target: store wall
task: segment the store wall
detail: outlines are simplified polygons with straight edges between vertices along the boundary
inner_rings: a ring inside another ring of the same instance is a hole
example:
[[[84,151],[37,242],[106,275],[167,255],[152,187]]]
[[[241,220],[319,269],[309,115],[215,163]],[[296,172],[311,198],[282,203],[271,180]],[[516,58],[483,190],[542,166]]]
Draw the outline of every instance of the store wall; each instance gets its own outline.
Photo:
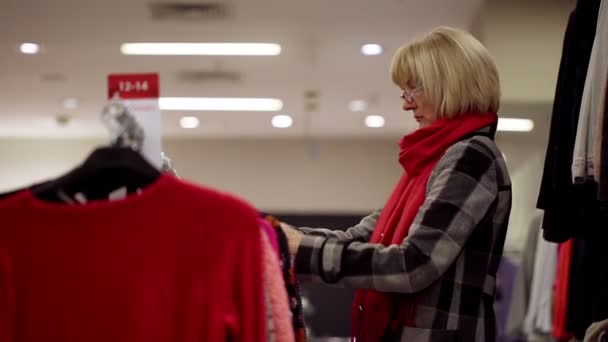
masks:
[[[504,134],[498,137],[497,142],[507,159],[507,163],[512,181],[513,201],[506,247],[508,254],[517,258],[526,241],[530,227],[530,222],[535,215],[539,211],[536,206],[544,164],[544,159],[546,151],[546,145],[536,143],[540,140],[546,139],[546,135],[540,133],[539,135],[521,136],[512,139]]]
[[[506,248],[507,254],[515,258],[519,258],[519,253],[525,244],[532,219],[539,211],[536,206],[544,165],[544,161],[548,142],[551,119],[552,103],[540,102],[533,103],[507,102],[502,102],[498,117],[524,118],[533,119],[534,127],[531,132],[498,132],[496,138],[497,144],[505,156],[512,182],[513,199]]]
[[[563,38],[570,12],[574,9],[576,1],[572,0],[487,0],[484,13],[480,20],[482,21],[481,38],[494,57],[501,77],[502,97],[503,102],[511,101],[542,102],[552,103],[563,45]]]
[[[165,152],[174,160],[174,165],[181,177],[239,195],[264,210],[296,213],[300,212],[351,213],[367,212],[382,205],[400,174],[400,167],[396,162],[397,144],[391,141],[327,141],[315,144],[292,140],[245,141],[241,140],[165,140],[164,145]],[[94,141],[28,140],[0,140],[0,159],[3,166],[0,170],[0,191],[4,191],[60,174],[80,162],[98,142]]]
[[[365,213],[383,205],[402,170],[396,161],[397,147],[395,141],[322,141],[316,145],[296,140],[268,140],[264,141],[224,140],[200,140],[168,140],[164,142],[165,150],[174,161],[175,167],[183,178],[237,194],[263,210],[279,213],[354,214]],[[99,141],[45,140],[0,140],[0,193],[60,174],[80,162]],[[547,136],[546,125],[540,122],[534,132],[513,134],[500,133],[497,140],[506,157],[513,181],[514,200],[507,249],[515,254],[523,245],[529,220],[534,211],[541,176]]]

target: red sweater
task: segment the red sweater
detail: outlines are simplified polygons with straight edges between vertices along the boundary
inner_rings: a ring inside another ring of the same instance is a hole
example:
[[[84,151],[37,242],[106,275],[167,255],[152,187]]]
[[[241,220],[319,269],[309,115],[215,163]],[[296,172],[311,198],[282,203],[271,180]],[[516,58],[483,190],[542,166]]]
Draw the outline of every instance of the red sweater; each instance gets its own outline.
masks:
[[[230,196],[182,182],[170,176],[163,176],[140,195],[134,195],[117,202],[98,202],[79,206],[42,202],[26,191],[0,202],[0,342],[51,341],[147,342],[162,341],[261,341],[265,339],[265,313],[264,309],[260,235],[257,213],[248,205]]]

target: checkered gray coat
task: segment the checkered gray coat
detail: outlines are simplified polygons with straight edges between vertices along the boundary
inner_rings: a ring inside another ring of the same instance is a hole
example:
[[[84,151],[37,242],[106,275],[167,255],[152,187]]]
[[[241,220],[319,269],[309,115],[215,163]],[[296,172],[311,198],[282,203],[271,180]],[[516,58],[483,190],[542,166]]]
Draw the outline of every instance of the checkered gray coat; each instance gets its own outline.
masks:
[[[416,327],[406,327],[387,336],[387,341],[427,342],[459,341],[470,342],[482,342],[495,341],[495,316],[493,308],[495,289],[495,277],[503,251],[511,205],[511,183],[503,157],[491,138],[478,134],[453,145],[449,148],[431,173],[427,186],[425,199],[410,229],[409,235],[401,245],[386,246],[368,243],[380,213],[378,210],[347,231],[335,231],[319,228],[298,228],[306,234],[296,255],[296,267],[300,278],[358,289],[367,289],[396,293],[419,293],[419,302],[416,317]],[[358,308],[365,314],[365,307]]]

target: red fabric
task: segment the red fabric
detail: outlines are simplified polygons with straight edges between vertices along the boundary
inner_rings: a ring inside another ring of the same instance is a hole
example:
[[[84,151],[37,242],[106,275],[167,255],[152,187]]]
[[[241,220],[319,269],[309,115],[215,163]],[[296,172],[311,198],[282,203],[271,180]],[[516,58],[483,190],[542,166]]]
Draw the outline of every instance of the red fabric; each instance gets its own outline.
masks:
[[[269,240],[266,236],[262,236],[262,248],[265,284],[265,294],[268,301],[274,329],[273,334],[269,331],[270,341],[283,342],[294,342],[295,338],[289,302],[284,279],[282,277],[282,272],[277,255],[270,244]]]
[[[417,213],[425,198],[425,190],[429,176],[436,164],[450,146],[467,135],[496,122],[497,118],[495,114],[487,113],[483,114],[468,114],[458,118],[439,120],[427,127],[419,129],[401,139],[399,161],[405,170],[382,211],[370,240],[371,243],[380,243],[384,245],[401,244],[406,237]],[[400,295],[367,290],[361,290],[356,293],[353,311],[353,336],[357,336],[359,342],[378,341],[388,328],[402,325],[415,326],[415,302],[412,296]]]
[[[0,202],[0,342],[77,341],[101,342],[210,341],[265,341],[266,318],[264,305],[261,251],[261,231],[256,211],[236,198],[182,182],[166,174],[139,195],[134,195],[117,202],[94,202],[80,207],[39,201],[27,191]],[[13,304],[8,310],[4,303]]]
[[[567,329],[568,291],[569,293],[569,278],[573,249],[573,240],[571,239],[566,242],[561,244],[560,247],[558,259],[558,266],[555,283],[554,294],[553,319],[553,336],[558,340],[568,340],[573,337],[573,333]]]
[[[261,226],[269,240],[271,246],[278,259],[280,260],[280,256],[278,240],[277,232],[276,231],[269,222],[264,219],[260,217],[259,220]]]

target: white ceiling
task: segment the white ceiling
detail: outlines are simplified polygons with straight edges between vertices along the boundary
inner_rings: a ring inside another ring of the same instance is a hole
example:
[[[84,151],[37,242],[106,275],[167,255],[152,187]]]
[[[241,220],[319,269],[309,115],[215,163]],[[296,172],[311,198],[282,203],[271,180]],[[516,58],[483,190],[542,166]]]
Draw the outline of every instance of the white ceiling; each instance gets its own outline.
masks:
[[[373,137],[397,136],[416,127],[411,115],[400,110],[399,89],[391,83],[388,69],[392,53],[396,48],[439,24],[474,30],[483,12],[483,0],[333,0],[329,1],[257,0],[224,0],[231,10],[227,20],[161,21],[151,19],[148,0],[0,0],[0,137],[80,137],[101,136],[105,133],[98,116],[106,95],[106,76],[111,73],[159,72],[161,79],[161,96],[273,97],[282,99],[285,104],[283,112],[294,116],[294,126],[288,129],[273,129],[269,121],[275,113],[241,112],[163,112],[163,133],[171,137]],[[283,46],[282,55],[275,57],[196,57],[122,56],[118,50],[122,42],[277,42]],[[183,72],[204,72],[218,70],[240,74],[240,80],[185,81],[177,76]],[[367,41],[384,45],[385,54],[375,57],[361,56],[358,48]],[[319,93],[319,111],[306,115],[304,94],[308,89]],[[370,129],[364,126],[365,114],[380,114],[386,117],[386,127],[379,129]],[[200,118],[201,126],[194,130],[182,130],[178,124],[180,116],[194,114]],[[21,42],[42,43],[43,53],[26,57],[17,51]],[[360,98],[371,101],[369,111],[362,113],[348,112],[348,101]],[[77,97],[81,103],[77,110],[64,110],[61,100],[66,97]],[[53,119],[57,114],[69,114],[73,118],[67,126],[59,127]]]

